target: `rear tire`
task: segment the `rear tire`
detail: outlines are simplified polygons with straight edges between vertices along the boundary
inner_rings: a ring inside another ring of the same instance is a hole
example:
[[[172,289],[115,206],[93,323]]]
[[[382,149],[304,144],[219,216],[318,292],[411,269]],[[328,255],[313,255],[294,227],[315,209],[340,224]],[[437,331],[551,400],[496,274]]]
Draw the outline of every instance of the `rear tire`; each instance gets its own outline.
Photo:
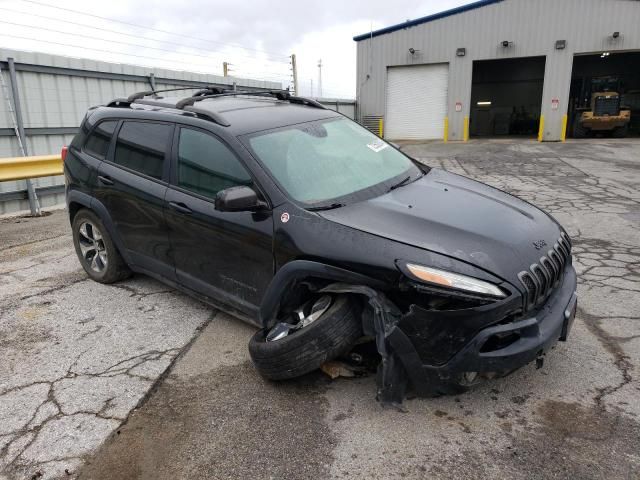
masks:
[[[269,342],[266,341],[267,330],[263,329],[256,332],[249,342],[249,351],[252,359],[260,375],[267,379],[274,380],[283,380],[298,377],[317,369],[326,362],[347,353],[362,335],[362,326],[358,304],[350,297],[343,295],[333,297],[333,303],[322,316],[309,325],[281,339]]]
[[[95,213],[86,209],[81,209],[75,216],[72,223],[72,232],[75,249],[81,264],[86,273],[95,281],[107,284],[116,282],[124,279],[131,275],[131,271],[123,260],[103,223]]]
[[[623,126],[613,129],[611,134],[613,138],[623,138],[627,137],[629,128],[628,129],[628,124]]]

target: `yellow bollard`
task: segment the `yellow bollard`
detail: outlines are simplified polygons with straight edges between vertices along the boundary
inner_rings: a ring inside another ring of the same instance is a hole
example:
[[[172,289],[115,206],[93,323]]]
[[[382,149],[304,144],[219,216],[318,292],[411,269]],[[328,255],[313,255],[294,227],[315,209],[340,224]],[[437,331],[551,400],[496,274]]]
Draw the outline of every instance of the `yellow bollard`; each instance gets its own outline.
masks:
[[[469,117],[467,116],[464,117],[463,130],[463,141],[466,142],[468,141],[469,137]]]
[[[541,115],[540,118],[539,128],[538,137],[538,141],[541,142],[543,141],[544,127],[544,115]]]
[[[448,117],[444,117],[444,143],[447,143],[448,141],[448,126],[449,128],[448,121]]]
[[[562,118],[561,138],[561,142],[565,142],[566,138],[567,124],[568,118],[566,113]]]

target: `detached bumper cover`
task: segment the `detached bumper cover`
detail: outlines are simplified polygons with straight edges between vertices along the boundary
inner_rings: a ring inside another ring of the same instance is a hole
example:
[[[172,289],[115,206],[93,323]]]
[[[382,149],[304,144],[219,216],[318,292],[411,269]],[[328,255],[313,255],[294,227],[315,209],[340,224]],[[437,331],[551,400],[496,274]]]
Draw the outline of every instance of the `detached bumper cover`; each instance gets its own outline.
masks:
[[[533,315],[508,322],[494,324],[477,332],[456,352],[451,352],[443,363],[429,363],[424,360],[429,357],[429,352],[420,351],[420,347],[424,344],[424,339],[416,336],[420,328],[402,328],[402,323],[398,324],[388,336],[388,341],[406,369],[409,378],[418,394],[429,391],[428,383],[435,375],[443,381],[461,372],[495,372],[499,374],[505,374],[529,363],[548,350],[559,340],[565,340],[574,318],[577,301],[576,292],[577,279],[574,268],[570,265],[565,272],[562,284]],[[421,310],[413,313],[412,322],[431,322],[435,312]],[[448,321],[456,321],[452,317]]]

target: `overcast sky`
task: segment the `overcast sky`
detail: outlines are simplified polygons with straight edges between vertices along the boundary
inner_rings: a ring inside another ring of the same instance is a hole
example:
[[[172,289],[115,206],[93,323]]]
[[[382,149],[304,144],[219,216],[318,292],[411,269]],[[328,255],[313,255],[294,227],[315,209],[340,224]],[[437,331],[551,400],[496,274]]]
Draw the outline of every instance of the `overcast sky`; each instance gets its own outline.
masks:
[[[369,31],[470,3],[470,0],[326,0],[315,2],[271,0],[256,0],[240,2],[225,0],[150,1],[128,0],[0,0],[0,47],[43,52],[141,65],[222,74],[222,61],[230,62],[231,75],[268,80],[282,81],[285,88],[288,84],[290,76],[288,56],[293,52],[297,55],[300,91],[308,96],[313,82],[313,95],[318,96],[318,60],[322,59],[322,96],[354,98],[356,49],[352,37]]]

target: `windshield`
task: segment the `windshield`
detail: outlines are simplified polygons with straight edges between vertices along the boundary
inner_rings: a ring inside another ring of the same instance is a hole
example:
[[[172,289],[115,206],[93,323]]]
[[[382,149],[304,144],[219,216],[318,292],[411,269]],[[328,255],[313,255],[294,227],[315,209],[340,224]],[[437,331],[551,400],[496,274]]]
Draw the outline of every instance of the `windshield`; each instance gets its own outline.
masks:
[[[346,119],[340,118],[327,121],[318,121],[295,125],[252,136],[249,140],[250,148],[278,182],[295,200],[308,204],[327,204],[374,187],[389,189],[394,183],[401,181],[405,183],[420,176],[421,172],[410,159],[356,123]],[[383,190],[374,192],[381,195]]]

